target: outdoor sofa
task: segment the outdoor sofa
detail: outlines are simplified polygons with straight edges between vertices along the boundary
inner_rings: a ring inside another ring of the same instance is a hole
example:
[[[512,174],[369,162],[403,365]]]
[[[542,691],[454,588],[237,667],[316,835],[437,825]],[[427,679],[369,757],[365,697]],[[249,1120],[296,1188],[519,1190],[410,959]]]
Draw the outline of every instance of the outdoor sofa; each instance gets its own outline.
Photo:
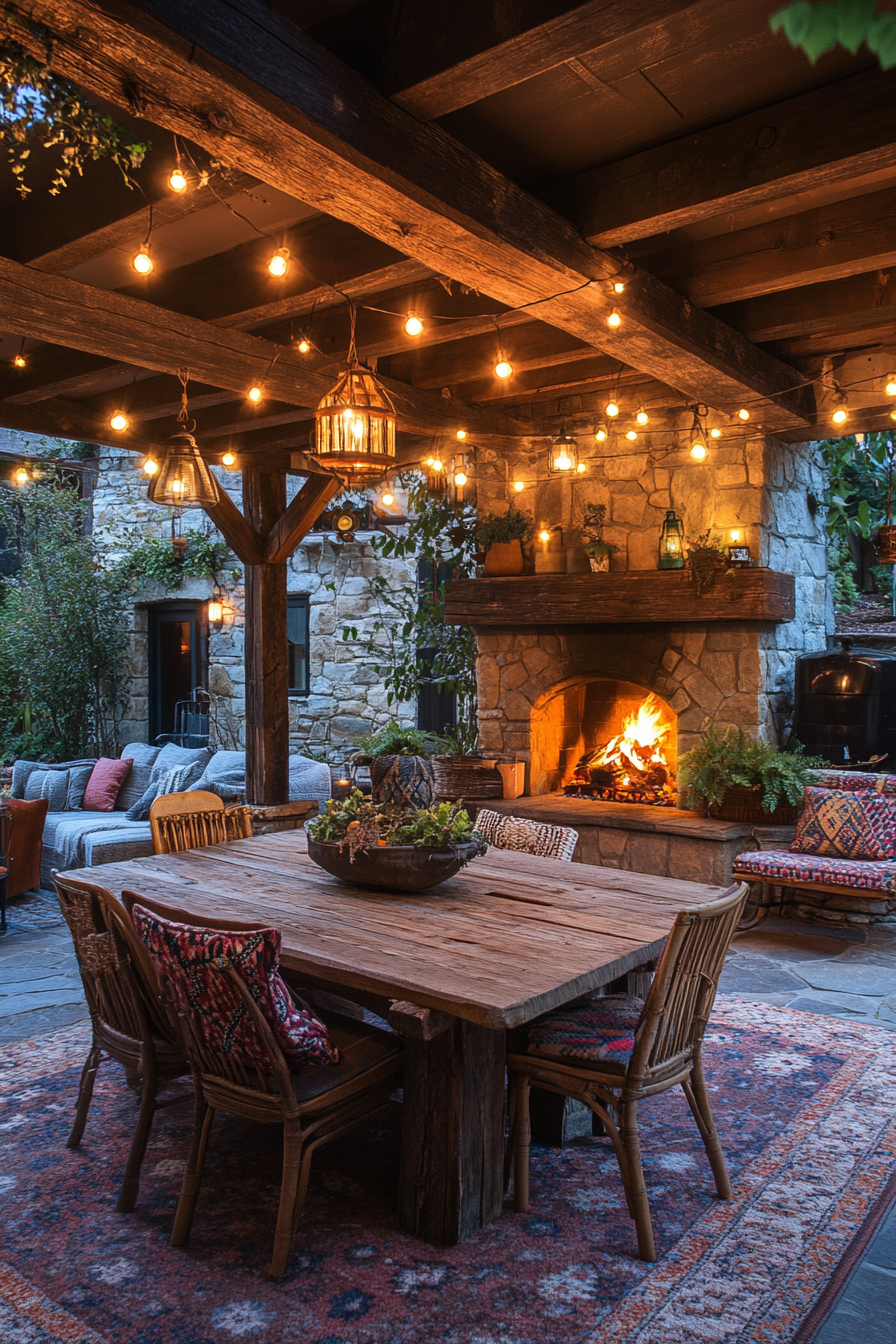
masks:
[[[49,807],[43,830],[43,851],[40,868],[41,887],[52,890],[51,872],[128,860],[153,854],[148,808],[157,796],[180,791],[205,790],[216,794],[226,802],[239,802],[245,797],[245,751],[191,749],[169,744],[160,747],[131,742],[122,751],[119,759],[133,762],[118,790],[111,811],[84,810],[84,797],[97,760],[89,759],[53,764],[21,760],[13,763],[12,798],[48,800]],[[312,800],[323,806],[331,794],[329,766],[300,756],[290,756],[289,801]]]

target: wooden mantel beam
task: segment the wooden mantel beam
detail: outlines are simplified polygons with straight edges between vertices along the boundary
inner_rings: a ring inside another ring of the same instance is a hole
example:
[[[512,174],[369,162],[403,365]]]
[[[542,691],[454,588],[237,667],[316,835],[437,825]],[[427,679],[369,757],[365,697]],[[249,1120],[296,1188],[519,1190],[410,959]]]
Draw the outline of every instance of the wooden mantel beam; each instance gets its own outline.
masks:
[[[5,330],[112,359],[123,359],[140,367],[168,374],[185,365],[196,380],[244,393],[254,382],[262,385],[269,396],[298,406],[315,407],[332,385],[332,376],[314,372],[290,349],[235,330],[229,330],[113,291],[98,289],[65,277],[49,275],[0,257],[0,309]],[[524,435],[528,428],[498,412],[474,407],[387,379],[382,380],[395,404],[398,427],[413,432],[451,431],[461,427],[482,439]]]
[[[643,272],[630,272],[623,303],[608,284],[619,271],[618,259],[589,247],[569,224],[435,126],[422,126],[283,18],[254,0],[146,0],[141,7],[110,0],[30,0],[28,14],[52,32],[51,68],[107,100],[190,139],[242,170],[364,230],[413,258],[512,307],[536,304],[538,317],[719,409],[734,409],[746,399],[769,428],[808,423],[812,398],[792,369],[753,347],[748,341]],[[624,308],[624,323],[614,335],[606,319],[616,305]]]

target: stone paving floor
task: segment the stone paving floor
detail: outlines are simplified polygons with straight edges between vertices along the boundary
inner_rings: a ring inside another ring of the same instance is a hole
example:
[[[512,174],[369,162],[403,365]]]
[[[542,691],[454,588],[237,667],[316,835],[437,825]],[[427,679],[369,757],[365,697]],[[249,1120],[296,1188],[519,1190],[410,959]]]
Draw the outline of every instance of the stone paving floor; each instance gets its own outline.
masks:
[[[896,927],[876,925],[866,929],[834,928],[772,917],[752,931],[735,936],[720,983],[720,992],[748,1000],[873,1023],[896,1031]],[[52,897],[38,896],[10,906],[10,933],[0,939],[0,1046],[44,1034],[88,1017],[68,928],[53,921],[59,916]],[[893,1344],[896,1315],[896,1210],[878,1232],[813,1344]]]

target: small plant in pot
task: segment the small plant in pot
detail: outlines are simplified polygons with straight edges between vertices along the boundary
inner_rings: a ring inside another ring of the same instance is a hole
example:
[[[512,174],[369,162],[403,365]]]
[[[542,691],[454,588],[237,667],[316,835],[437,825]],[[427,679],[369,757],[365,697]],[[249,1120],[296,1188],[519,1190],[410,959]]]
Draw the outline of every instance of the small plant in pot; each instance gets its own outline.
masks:
[[[466,811],[458,805],[446,802],[427,808],[404,807],[394,804],[378,805],[354,788],[344,801],[329,800],[325,813],[306,824],[309,857],[332,875],[356,885],[396,891],[417,891],[440,884],[458,871],[488,848],[474,829]]]
[[[726,549],[719,541],[713,541],[710,528],[693,539],[689,539],[687,545],[687,568],[699,596],[713,588],[717,575],[731,568]]]
[[[681,782],[689,789],[690,801],[704,815],[727,820],[773,824],[789,824],[797,819],[812,769],[830,768],[828,762],[796,751],[784,750],[761,738],[751,736],[742,729],[730,728],[721,736],[713,726],[704,733],[700,744],[682,757],[679,763]]]
[[[353,758],[354,765],[369,765],[372,785],[372,801],[379,806],[389,804],[403,806],[426,807],[431,803],[433,795],[433,769],[428,757],[436,740],[415,728],[404,728],[394,721],[378,733],[356,739],[359,750]]]
[[[590,503],[585,505],[583,521],[580,531],[586,554],[593,572],[605,572],[609,570],[611,557],[618,550],[617,546],[604,540],[603,534],[606,521],[607,507],[602,503]]]
[[[530,514],[515,509],[511,506],[504,515],[486,514],[479,520],[476,533],[478,543],[486,551],[485,572],[490,577],[518,576],[523,570],[523,544],[531,539],[534,533],[534,521]]]

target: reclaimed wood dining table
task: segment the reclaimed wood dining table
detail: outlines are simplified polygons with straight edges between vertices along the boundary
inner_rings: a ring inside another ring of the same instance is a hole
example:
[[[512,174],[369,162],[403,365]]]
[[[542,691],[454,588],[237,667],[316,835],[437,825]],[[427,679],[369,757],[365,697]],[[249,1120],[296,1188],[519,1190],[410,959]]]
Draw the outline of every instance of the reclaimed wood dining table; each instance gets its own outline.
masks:
[[[505,1031],[619,979],[657,956],[678,912],[720,897],[724,888],[492,849],[441,886],[419,893],[394,893],[350,885],[324,872],[308,856],[304,832],[294,831],[78,870],[71,875],[103,885],[119,897],[128,889],[204,917],[262,920],[282,931],[281,961],[291,981],[378,1008],[406,1039],[399,1214],[403,1230],[437,1244],[457,1244],[499,1215],[503,1196]]]

